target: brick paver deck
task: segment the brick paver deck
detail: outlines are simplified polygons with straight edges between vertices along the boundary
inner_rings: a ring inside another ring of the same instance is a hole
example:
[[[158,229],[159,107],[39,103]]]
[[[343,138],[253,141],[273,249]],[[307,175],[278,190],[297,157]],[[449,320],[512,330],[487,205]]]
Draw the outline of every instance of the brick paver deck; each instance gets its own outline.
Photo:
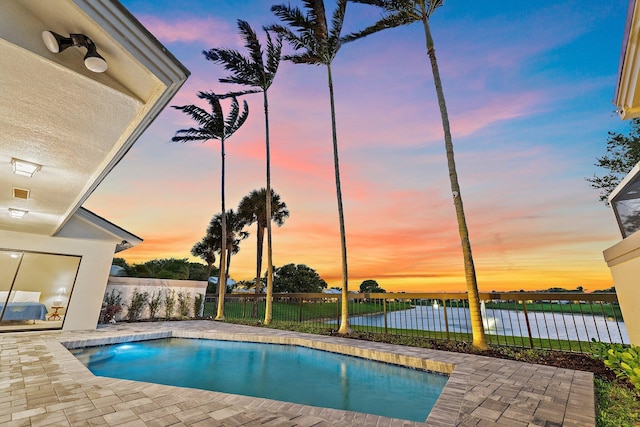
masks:
[[[410,426],[555,426],[595,426],[593,378],[591,373],[484,357],[386,344],[205,321],[184,321],[112,325],[92,331],[58,332],[33,332],[0,334],[0,426],[302,426],[364,426],[381,427]],[[178,337],[224,339],[299,345],[450,374],[446,386],[427,420],[420,423],[353,412],[301,405],[258,398],[108,378],[96,377],[64,347],[73,348],[171,336]]]

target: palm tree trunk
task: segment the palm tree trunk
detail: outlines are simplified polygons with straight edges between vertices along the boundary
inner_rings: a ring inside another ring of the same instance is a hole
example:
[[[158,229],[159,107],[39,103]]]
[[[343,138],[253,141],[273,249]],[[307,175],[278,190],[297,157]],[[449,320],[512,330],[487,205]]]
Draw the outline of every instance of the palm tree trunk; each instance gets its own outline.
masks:
[[[451,187],[457,219],[462,248],[469,305],[473,339],[472,346],[483,350],[487,348],[480,307],[476,275],[461,194],[455,164],[453,146],[447,110],[435,52],[434,42],[431,34],[427,14],[423,13],[423,22],[426,40],[427,51],[431,64],[442,121]]]
[[[228,240],[228,245],[226,253],[227,258],[226,267],[226,277],[228,280],[229,275],[231,258],[233,251],[233,242],[232,242]],[[226,289],[226,281],[225,283],[225,291]]]
[[[260,223],[260,219],[258,219],[257,224],[257,234],[256,232],[257,240],[256,270],[255,288],[255,292],[253,310],[253,317],[257,319],[258,313],[258,297],[260,293],[260,286],[261,270],[263,249],[264,239],[264,229]]]
[[[270,325],[272,318],[273,281],[272,239],[272,226],[271,222],[272,216],[272,210],[271,201],[272,203],[271,186],[270,157],[270,137],[269,126],[268,99],[267,90],[263,90],[264,101],[265,123],[266,169],[266,213],[267,223],[266,227],[267,235],[267,280],[265,316],[264,325]],[[262,247],[261,249],[260,256],[262,255]]]
[[[335,177],[336,183],[336,190],[338,206],[339,221],[341,245],[342,265],[342,300],[340,326],[338,332],[341,334],[347,334],[351,332],[348,322],[348,276],[347,257],[346,234],[345,229],[341,187],[340,180],[339,165],[335,111],[334,96],[331,66],[327,64],[328,82],[330,97],[333,144]]]
[[[221,166],[221,204],[222,212],[221,225],[222,239],[220,251],[220,268],[218,286],[218,301],[217,314],[214,320],[224,320],[224,299],[226,288],[226,255],[225,253],[227,244],[226,221],[225,198],[225,161],[224,138],[221,138],[221,157],[222,161]]]

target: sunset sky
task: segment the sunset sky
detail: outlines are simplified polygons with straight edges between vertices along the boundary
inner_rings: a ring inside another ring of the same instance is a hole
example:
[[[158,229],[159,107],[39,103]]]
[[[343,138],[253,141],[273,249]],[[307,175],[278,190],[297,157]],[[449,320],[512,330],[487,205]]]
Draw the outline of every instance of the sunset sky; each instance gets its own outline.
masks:
[[[584,178],[596,173],[595,158],[605,153],[607,131],[626,132],[629,127],[614,114],[613,98],[628,1],[544,0],[533,2],[450,0],[433,14],[431,23],[450,118],[458,171],[480,291],[583,287],[590,291],[613,285],[601,252],[621,239],[614,217]],[[446,163],[441,122],[421,24],[385,31],[342,47],[333,64],[338,131],[351,289],[357,289],[364,279],[374,279],[388,291],[465,291],[462,255]],[[194,125],[183,113],[167,107],[84,206],[144,239],[143,244],[119,254],[132,264],[163,257],[190,258],[190,249],[203,235],[211,216],[220,210],[220,142],[182,144],[169,142],[177,130]],[[282,228],[274,228],[274,264],[303,263],[317,270],[331,287],[341,284],[340,247],[331,139],[330,111],[325,68],[283,62],[269,94],[272,149],[272,184],[292,213]],[[217,64],[206,61],[201,52],[217,46],[243,50],[235,19],[246,19],[256,30],[277,20],[270,11],[271,0],[190,0],[120,0],[193,74],[170,105],[202,104],[195,95],[200,90],[222,93],[235,88],[217,81],[227,75]],[[227,142],[226,203],[234,210],[243,196],[265,185],[264,117],[261,94],[246,97],[251,111],[246,124]],[[255,273],[255,225],[231,263],[231,278],[248,281]],[[346,31],[360,29],[379,18],[379,11],[350,3],[346,13]],[[325,0],[328,9],[334,8],[332,0]]]

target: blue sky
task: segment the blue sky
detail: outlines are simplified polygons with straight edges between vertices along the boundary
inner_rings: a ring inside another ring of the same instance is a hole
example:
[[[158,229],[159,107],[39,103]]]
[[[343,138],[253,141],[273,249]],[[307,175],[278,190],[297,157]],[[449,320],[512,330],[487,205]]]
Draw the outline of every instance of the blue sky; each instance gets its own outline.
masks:
[[[608,131],[624,132],[629,127],[614,114],[613,98],[627,8],[626,1],[597,2],[593,1],[483,2],[450,0],[433,14],[431,23],[452,129],[458,171],[476,265],[480,290],[584,286],[588,291],[613,284],[601,252],[620,239],[613,215],[583,178],[596,173],[595,158],[604,154]],[[441,123],[421,26],[416,24],[380,33],[342,47],[333,65],[351,283],[356,288],[363,279],[375,279],[387,290],[464,290],[462,258],[447,174]],[[201,238],[209,220],[219,209],[220,162],[219,143],[174,144],[169,142],[176,130],[193,125],[181,112],[167,108],[88,201],[87,207],[146,239],[142,245],[121,254],[132,263],[160,257],[188,258],[191,246]],[[273,186],[287,204],[292,216],[274,234],[274,264],[303,263],[315,268],[332,286],[340,283],[340,252],[331,149],[331,134],[326,74],[324,68],[283,63],[270,92]],[[200,51],[215,47],[243,48],[234,23],[240,17],[257,29],[275,21],[268,1],[161,1],[123,0],[123,4],[193,73],[171,105],[199,103],[195,95],[200,90],[230,91],[216,80],[226,75],[221,67],[206,61]],[[264,123],[260,96],[247,97],[251,111],[248,122],[229,140],[227,160],[227,206],[234,207],[250,190],[264,186]],[[231,276],[237,280],[250,279],[255,267],[254,232],[231,263]],[[346,15],[346,28],[351,31],[373,22],[380,15],[376,10],[351,4]]]

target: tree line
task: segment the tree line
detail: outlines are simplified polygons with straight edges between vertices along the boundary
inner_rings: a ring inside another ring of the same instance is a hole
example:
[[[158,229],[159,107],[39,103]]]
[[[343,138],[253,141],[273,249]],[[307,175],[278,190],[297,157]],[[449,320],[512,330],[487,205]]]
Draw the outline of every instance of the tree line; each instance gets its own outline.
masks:
[[[207,294],[214,294],[217,290],[217,283],[209,281],[210,273],[217,274],[217,268],[195,262],[191,262],[186,258],[181,259],[173,258],[156,259],[137,264],[128,264],[124,258],[115,257],[112,263],[122,269],[117,275],[131,277],[208,281]],[[320,293],[329,286],[316,270],[304,264],[289,263],[279,267],[273,266],[273,277],[274,293]],[[241,288],[244,290],[255,289],[258,294],[264,292],[266,287],[266,272],[257,283],[255,280],[243,280],[227,287],[227,292],[233,292]],[[376,293],[385,292],[374,279],[366,279],[360,286],[360,292]]]

